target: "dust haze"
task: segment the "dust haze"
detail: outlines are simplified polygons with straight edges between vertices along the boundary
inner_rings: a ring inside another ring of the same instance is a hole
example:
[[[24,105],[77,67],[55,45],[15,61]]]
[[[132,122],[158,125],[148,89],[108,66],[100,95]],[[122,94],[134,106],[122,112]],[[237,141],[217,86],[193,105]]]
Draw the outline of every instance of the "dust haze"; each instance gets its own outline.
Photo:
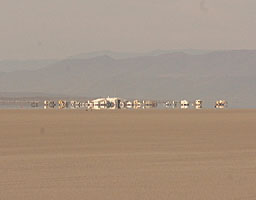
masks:
[[[159,49],[169,50],[170,49],[204,49],[217,50],[230,49],[234,50],[239,49],[255,49],[256,19],[255,14],[256,2],[251,0],[176,0],[149,0],[131,1],[119,0],[47,0],[43,1],[37,0],[9,1],[1,0],[0,17],[1,34],[0,37],[0,60],[13,59],[62,59],[76,54],[96,51],[109,50],[121,52],[144,52]]]

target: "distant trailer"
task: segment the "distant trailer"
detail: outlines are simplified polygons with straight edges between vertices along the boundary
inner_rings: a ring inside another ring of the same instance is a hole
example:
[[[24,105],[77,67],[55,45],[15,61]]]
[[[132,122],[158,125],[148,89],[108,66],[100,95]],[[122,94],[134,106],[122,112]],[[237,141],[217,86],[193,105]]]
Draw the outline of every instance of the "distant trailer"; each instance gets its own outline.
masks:
[[[181,100],[180,105],[181,103],[181,109],[188,109],[189,107],[189,102],[186,100]]]
[[[33,108],[38,107],[39,107],[39,102],[37,101],[33,101],[35,102],[31,102],[31,107],[35,107]]]
[[[171,107],[172,106],[172,102],[170,101],[166,101],[168,102],[165,102],[166,107]]]
[[[127,101],[129,102],[126,102],[126,107],[128,108],[132,108],[133,107],[133,103],[131,101]]]
[[[133,103],[133,108],[136,109],[140,108],[141,106],[141,102],[138,100],[134,100]]]
[[[172,106],[173,108],[177,108],[178,104],[178,102],[176,101],[172,101]]]
[[[196,100],[195,103],[195,105],[202,105],[203,101],[201,100]]]
[[[228,102],[225,100],[218,100],[217,102],[216,100],[215,107],[215,108],[222,109],[226,107],[227,107]]]
[[[145,106],[150,107],[156,107],[157,106],[157,102],[156,101],[148,100],[143,100],[142,104]]]
[[[182,105],[180,106],[189,106],[189,102],[186,100],[181,100],[180,104]]]
[[[68,102],[64,100],[59,100],[58,103],[59,105],[59,109],[63,109],[68,107]]]
[[[201,100],[196,100],[195,103],[195,108],[197,109],[201,109],[202,107],[203,101]]]
[[[52,100],[45,100],[44,103],[44,107],[46,108],[50,107],[48,108],[54,108],[56,105],[54,101]]]

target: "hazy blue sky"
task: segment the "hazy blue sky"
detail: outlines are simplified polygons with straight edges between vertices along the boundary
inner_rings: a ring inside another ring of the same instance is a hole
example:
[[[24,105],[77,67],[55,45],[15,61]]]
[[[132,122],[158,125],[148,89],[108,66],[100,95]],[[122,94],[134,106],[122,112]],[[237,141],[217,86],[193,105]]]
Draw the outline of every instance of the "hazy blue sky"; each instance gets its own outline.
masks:
[[[80,53],[101,50],[128,51],[148,51],[156,49],[182,49],[186,48],[207,49],[256,49],[256,0],[0,0],[0,25],[1,29],[0,36],[0,59],[6,59],[15,58],[19,59],[36,58],[61,58]]]

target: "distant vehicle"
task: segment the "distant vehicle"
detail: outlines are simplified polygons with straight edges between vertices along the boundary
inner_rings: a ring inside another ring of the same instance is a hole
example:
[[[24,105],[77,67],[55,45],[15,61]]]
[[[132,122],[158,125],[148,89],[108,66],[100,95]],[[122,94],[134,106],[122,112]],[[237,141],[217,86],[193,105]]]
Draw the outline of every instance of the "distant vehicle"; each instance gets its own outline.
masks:
[[[176,101],[172,101],[172,106],[173,108],[177,108],[178,104],[178,102]]]
[[[49,100],[45,100],[44,103],[44,107],[47,108],[54,108],[56,105],[54,101],[52,100],[47,101]]]
[[[133,104],[134,109],[137,109],[141,107],[141,102],[139,100],[135,100],[134,99]]]
[[[64,100],[59,100],[58,103],[59,105],[59,109],[63,109],[68,107],[68,102]]]
[[[188,109],[189,107],[189,102],[186,100],[181,100],[180,105],[181,103],[181,109]]]
[[[171,107],[172,105],[171,101],[166,101],[168,102],[165,102],[166,107]]]
[[[34,107],[39,107],[39,102],[37,101],[33,101],[35,102],[31,102],[31,107],[36,108]]]
[[[217,102],[216,100],[215,107],[215,108],[222,109],[226,107],[227,107],[228,102],[225,100],[218,100]]]
[[[128,108],[132,108],[133,107],[133,103],[131,101],[127,101],[129,102],[126,102],[126,107]]]
[[[201,109],[202,107],[203,101],[199,99],[195,101],[195,108],[197,109]]]

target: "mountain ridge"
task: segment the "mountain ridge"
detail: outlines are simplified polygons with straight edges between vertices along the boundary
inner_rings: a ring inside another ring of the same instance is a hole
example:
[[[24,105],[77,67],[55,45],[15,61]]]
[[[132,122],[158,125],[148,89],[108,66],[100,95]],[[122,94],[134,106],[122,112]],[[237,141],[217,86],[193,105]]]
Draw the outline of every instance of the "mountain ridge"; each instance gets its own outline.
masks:
[[[194,99],[199,98],[213,101],[223,97],[237,106],[242,105],[253,107],[256,100],[256,94],[254,88],[256,84],[256,51],[252,50],[236,50],[234,51],[217,51],[199,55],[195,55],[183,53],[162,54],[154,56],[142,56],[131,58],[116,59],[107,55],[86,59],[79,59],[69,58],[52,64],[43,68],[31,71],[19,71],[4,73],[0,73],[0,92],[35,92],[57,94],[61,94],[71,96],[88,96],[92,97],[103,96],[119,96],[133,98],[168,99],[182,99],[180,98]]]

